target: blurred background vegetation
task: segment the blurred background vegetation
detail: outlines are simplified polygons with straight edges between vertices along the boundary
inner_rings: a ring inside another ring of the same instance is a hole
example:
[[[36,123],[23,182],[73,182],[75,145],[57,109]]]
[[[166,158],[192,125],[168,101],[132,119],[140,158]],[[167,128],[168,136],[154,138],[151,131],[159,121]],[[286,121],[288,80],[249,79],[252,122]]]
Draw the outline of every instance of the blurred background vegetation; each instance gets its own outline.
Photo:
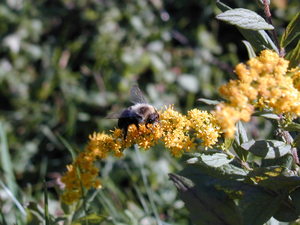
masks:
[[[67,147],[80,151],[84,148],[90,134],[95,131],[107,131],[116,126],[116,121],[104,119],[109,112],[119,110],[129,105],[128,94],[132,84],[137,83],[155,106],[161,108],[165,105],[174,104],[175,108],[183,112],[193,107],[207,107],[197,102],[198,98],[218,99],[217,88],[228,79],[234,77],[233,68],[236,63],[247,59],[246,50],[241,41],[242,37],[234,27],[221,23],[214,18],[218,12],[214,0],[197,1],[193,0],[182,1],[168,0],[39,0],[3,0],[0,4],[0,133],[1,140],[0,169],[0,201],[1,213],[0,221],[25,223],[21,213],[5,190],[5,186],[12,192],[23,206],[31,209],[32,216],[27,224],[35,224],[39,216],[32,211],[38,211],[38,206],[43,206],[43,181],[47,180],[50,214],[54,219],[65,214],[60,205],[56,180],[65,170],[65,166],[72,161]],[[168,173],[182,168],[180,160],[174,159],[166,152],[159,148],[154,151],[138,152],[133,149],[128,150],[124,159],[109,158],[100,164],[104,185],[104,189],[97,192],[97,196],[92,202],[88,212],[107,217],[102,224],[190,224],[187,214],[182,202],[177,198],[175,188],[168,179]],[[274,0],[271,7],[277,32],[281,34],[293,15],[300,10],[299,0]],[[233,8],[240,7],[251,9],[262,14],[262,9],[258,7],[255,1],[230,0],[224,2]]]

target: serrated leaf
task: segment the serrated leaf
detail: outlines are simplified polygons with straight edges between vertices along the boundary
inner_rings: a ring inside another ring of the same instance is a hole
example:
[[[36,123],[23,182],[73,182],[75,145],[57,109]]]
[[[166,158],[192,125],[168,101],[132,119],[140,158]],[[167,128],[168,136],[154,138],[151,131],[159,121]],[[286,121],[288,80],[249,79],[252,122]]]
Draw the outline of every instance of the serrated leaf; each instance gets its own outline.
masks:
[[[289,60],[290,61],[289,66],[289,68],[292,68],[298,66],[300,63],[300,40],[299,40],[296,46],[289,52],[287,54],[285,58]]]
[[[233,160],[233,158],[228,158],[228,156],[226,154],[222,153],[215,153],[211,155],[202,154],[200,157],[203,162],[207,165],[213,167],[219,167],[224,165],[227,164]]]
[[[216,16],[216,18],[220,20],[236,26],[243,29],[258,30],[270,30],[274,29],[274,27],[266,22],[261,16],[254,12],[250,10],[242,8],[238,8],[234,9],[228,10]]]
[[[208,105],[216,105],[220,103],[220,101],[207,99],[203,98],[201,98],[197,99],[197,100],[204,103]]]
[[[288,45],[296,38],[300,35],[300,12],[298,12],[293,18],[288,25],[281,39],[281,40],[280,44],[282,48],[284,48]]]
[[[290,145],[285,143],[285,142],[274,140],[258,140],[256,141],[252,140],[250,141],[242,144],[241,147],[246,150],[257,156],[261,157],[265,159],[272,159],[281,157],[291,151],[291,147]]]
[[[256,55],[254,50],[251,44],[249,44],[251,43],[245,40],[242,41],[245,46],[247,50],[249,59],[252,58],[256,57]]]

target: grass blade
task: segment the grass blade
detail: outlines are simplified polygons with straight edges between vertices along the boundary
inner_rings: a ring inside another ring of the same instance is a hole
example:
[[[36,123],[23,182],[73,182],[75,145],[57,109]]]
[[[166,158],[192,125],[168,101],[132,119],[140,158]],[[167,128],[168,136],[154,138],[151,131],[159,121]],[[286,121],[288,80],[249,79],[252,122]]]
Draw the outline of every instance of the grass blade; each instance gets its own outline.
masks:
[[[13,194],[9,189],[10,188],[6,187],[4,183],[0,180],[0,187],[4,190],[14,203],[24,217],[26,216],[26,212],[24,208],[21,203],[17,200]]]
[[[13,194],[15,197],[17,188],[15,177],[14,175],[12,162],[10,156],[7,142],[7,138],[4,126],[2,122],[0,122],[0,154],[1,166],[4,173],[4,177],[5,181],[6,182],[9,189]]]
[[[68,150],[70,153],[72,157],[73,161],[75,160],[76,156],[77,155],[75,150],[74,149],[62,136],[58,134],[58,137],[63,144]]]
[[[44,215],[45,225],[50,225],[49,215],[48,204],[48,195],[46,182],[45,180],[43,185],[44,191]]]

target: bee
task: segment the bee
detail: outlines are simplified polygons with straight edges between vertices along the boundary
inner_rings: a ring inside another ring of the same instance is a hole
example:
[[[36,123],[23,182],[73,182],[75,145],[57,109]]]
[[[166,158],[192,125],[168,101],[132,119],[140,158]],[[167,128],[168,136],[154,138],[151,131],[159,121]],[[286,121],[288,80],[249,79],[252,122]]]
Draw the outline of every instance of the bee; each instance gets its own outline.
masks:
[[[124,137],[124,141],[126,139],[128,131],[128,127],[132,124],[134,124],[139,130],[139,124],[144,124],[148,129],[147,125],[149,124],[153,124],[159,121],[159,115],[157,111],[154,106],[148,104],[142,92],[139,88],[138,85],[134,85],[131,89],[130,94],[130,101],[135,104],[123,110],[121,113],[117,114],[112,114],[107,117],[109,118],[113,118],[118,119],[118,127],[123,130]]]

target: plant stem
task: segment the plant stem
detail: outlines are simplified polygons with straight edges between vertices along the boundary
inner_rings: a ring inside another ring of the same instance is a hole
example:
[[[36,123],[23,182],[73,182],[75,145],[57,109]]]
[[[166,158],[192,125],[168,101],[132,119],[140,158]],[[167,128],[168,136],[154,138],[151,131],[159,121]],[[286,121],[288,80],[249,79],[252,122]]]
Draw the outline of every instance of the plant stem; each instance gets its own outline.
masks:
[[[284,131],[282,132],[283,138],[286,142],[287,144],[291,144],[293,143],[293,139],[289,132],[288,131]],[[299,165],[300,164],[298,155],[297,150],[297,148],[293,147],[292,147],[291,152],[293,156],[295,163]]]
[[[272,25],[273,25],[271,15],[272,17],[270,10],[269,4],[268,4],[267,0],[263,0],[264,6],[264,13],[266,17],[268,23]],[[274,29],[270,31],[272,35],[279,52],[280,57],[284,57],[284,49],[281,48],[277,36],[275,29],[274,27]]]

